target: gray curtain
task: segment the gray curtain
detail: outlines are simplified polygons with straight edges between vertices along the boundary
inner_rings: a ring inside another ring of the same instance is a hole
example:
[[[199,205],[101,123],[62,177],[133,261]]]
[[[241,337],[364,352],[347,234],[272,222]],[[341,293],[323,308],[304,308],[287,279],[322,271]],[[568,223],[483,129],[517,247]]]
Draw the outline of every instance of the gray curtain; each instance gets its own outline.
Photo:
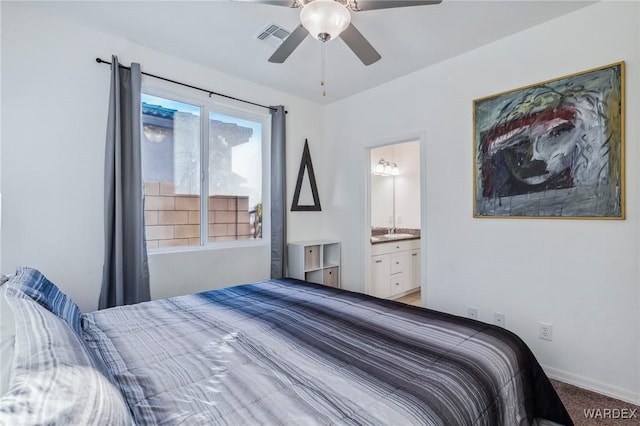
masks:
[[[144,199],[141,160],[141,76],[140,65],[133,63],[130,70],[120,66],[116,57],[112,55],[111,83],[106,141],[105,162],[105,248],[102,285],[98,309],[141,302],[150,300],[150,292],[146,245],[144,231]]]
[[[285,117],[286,113],[283,106],[271,107],[271,169],[271,278],[281,278],[286,276],[286,159],[286,152]]]

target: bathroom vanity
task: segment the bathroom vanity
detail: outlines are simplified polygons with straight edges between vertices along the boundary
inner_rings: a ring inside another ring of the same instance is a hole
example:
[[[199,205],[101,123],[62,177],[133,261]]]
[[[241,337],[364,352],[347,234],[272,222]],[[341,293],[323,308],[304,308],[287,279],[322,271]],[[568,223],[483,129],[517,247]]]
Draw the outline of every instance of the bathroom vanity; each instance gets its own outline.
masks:
[[[377,297],[394,299],[420,289],[420,235],[399,233],[380,235],[371,237],[371,257],[371,287],[368,292]]]

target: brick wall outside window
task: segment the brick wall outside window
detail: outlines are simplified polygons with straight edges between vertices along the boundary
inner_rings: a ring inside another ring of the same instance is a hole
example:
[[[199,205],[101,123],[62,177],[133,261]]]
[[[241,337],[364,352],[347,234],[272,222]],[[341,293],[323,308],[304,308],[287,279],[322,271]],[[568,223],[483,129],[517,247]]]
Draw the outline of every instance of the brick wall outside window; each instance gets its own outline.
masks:
[[[183,195],[175,193],[175,187],[172,183],[158,182],[144,182],[145,198],[145,226],[147,245],[148,249],[175,247],[200,246],[200,197],[196,195]],[[247,196],[209,196],[209,212],[208,241],[223,241],[254,238],[255,227],[254,218],[249,209]]]

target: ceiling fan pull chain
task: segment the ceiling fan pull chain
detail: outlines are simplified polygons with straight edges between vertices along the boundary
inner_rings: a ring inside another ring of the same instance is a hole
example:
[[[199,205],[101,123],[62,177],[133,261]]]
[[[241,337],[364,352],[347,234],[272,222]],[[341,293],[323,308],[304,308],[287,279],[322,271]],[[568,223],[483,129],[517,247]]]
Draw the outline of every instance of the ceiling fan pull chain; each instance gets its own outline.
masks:
[[[326,65],[325,64],[325,43],[322,43],[321,46],[321,79],[320,84],[323,88],[322,92],[322,96],[326,96],[325,74]]]

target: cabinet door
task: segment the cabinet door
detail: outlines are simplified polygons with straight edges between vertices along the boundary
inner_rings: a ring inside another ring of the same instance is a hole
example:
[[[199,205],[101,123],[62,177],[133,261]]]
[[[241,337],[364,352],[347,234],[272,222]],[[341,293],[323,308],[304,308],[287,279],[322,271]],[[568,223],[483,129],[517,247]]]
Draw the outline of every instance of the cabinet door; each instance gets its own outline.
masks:
[[[379,255],[377,256],[372,256],[372,295],[382,298],[387,298],[391,295],[390,282],[390,255]]]
[[[420,253],[420,249],[411,251],[411,275],[410,288],[419,288],[421,280],[421,270]]]
[[[404,272],[400,272],[391,275],[390,278],[391,296],[395,296],[405,292],[409,289],[408,284],[408,274]]]

